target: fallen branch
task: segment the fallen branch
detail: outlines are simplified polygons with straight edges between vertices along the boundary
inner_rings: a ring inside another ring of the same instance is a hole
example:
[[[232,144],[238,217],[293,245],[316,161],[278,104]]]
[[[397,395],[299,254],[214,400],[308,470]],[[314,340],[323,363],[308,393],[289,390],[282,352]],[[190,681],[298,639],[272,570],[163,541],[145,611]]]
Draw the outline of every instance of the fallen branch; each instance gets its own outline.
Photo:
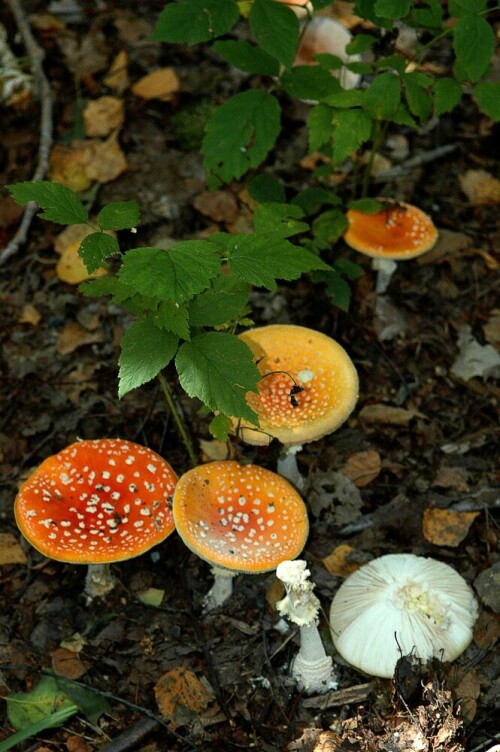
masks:
[[[399,177],[406,174],[414,168],[442,158],[453,152],[458,148],[458,144],[447,144],[426,152],[424,152],[398,165],[382,171],[372,176],[372,181],[376,183],[383,182]]]
[[[25,47],[31,62],[31,68],[35,86],[39,97],[41,110],[40,119],[40,135],[37,165],[31,181],[42,180],[47,170],[50,151],[53,139],[53,125],[52,121],[53,105],[53,98],[50,84],[44,72],[42,64],[44,52],[35,39],[31,31],[29,23],[22,5],[21,0],[6,0],[14,17]],[[26,240],[31,223],[37,209],[37,204],[31,201],[26,207],[22,220],[16,233],[4,249],[0,251],[0,266],[17,252],[19,248]]]

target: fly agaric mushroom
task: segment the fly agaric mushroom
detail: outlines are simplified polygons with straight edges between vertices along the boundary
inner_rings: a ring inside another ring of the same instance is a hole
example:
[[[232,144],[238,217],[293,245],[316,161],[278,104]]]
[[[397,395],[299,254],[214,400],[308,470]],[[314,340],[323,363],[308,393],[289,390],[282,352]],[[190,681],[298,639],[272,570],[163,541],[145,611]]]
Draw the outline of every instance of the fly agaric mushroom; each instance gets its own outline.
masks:
[[[90,601],[97,596],[103,596],[113,588],[114,582],[109,570],[109,563],[136,557],[167,538],[175,528],[169,502],[177,481],[177,476],[165,460],[149,448],[121,439],[80,440],[45,460],[22,485],[15,501],[15,516],[18,527],[31,545],[47,557],[60,561],[89,565],[84,592]]]
[[[320,54],[329,54],[340,58],[344,64],[340,69],[332,71],[332,75],[337,78],[344,89],[354,89],[359,85],[361,78],[359,74],[349,70],[345,64],[361,61],[360,55],[349,55],[346,51],[346,47],[352,40],[352,35],[343,25],[328,17],[314,17],[306,26],[301,36],[298,48],[293,64],[295,66],[314,65],[318,64],[313,55]]]
[[[268,444],[271,437],[280,441],[284,448],[278,464],[278,472],[300,487],[304,483],[297,469],[295,454],[303,444],[315,441],[337,429],[348,417],[354,408],[358,397],[358,376],[353,363],[341,345],[326,335],[311,329],[294,325],[271,325],[249,330],[238,336],[253,350],[262,377],[259,383],[259,393],[247,393],[247,401],[259,417],[259,428],[244,420],[239,421],[237,428],[238,435],[247,443],[258,445]]]
[[[435,245],[438,235],[437,230],[430,217],[419,208],[407,203],[381,199],[386,205],[379,211],[373,214],[363,213],[353,209],[348,210],[347,215],[349,226],[344,236],[344,240],[351,248],[372,258],[372,266],[377,271],[376,292],[382,294],[386,292],[390,279],[396,268],[396,261],[407,260],[423,255]]]
[[[464,580],[452,567],[431,558],[420,557],[410,554],[389,554],[369,562],[349,576],[336,593],[331,606],[330,621],[333,642],[340,655],[349,663],[365,673],[386,678],[392,677],[398,659],[413,652],[424,661],[435,655],[443,661],[452,661],[464,651],[472,640],[472,628],[478,613],[477,603],[471,589]]]
[[[188,548],[213,566],[214,585],[205,598],[205,612],[222,604],[232,593],[232,577],[239,573],[256,574],[274,570],[281,561],[298,556],[304,547],[308,533],[308,520],[306,507],[301,497],[285,479],[269,470],[253,465],[242,465],[235,461],[215,461],[191,469],[180,478],[173,496],[173,514],[177,531]]]
[[[301,560],[281,562],[278,566],[275,575],[284,583],[286,590],[286,596],[276,604],[278,612],[300,627],[300,649],[292,664],[292,673],[300,689],[308,693],[324,692],[331,689],[336,689],[338,685],[334,675],[332,658],[326,654],[317,626],[320,602],[313,592],[314,585],[309,580],[310,572],[305,561]]]

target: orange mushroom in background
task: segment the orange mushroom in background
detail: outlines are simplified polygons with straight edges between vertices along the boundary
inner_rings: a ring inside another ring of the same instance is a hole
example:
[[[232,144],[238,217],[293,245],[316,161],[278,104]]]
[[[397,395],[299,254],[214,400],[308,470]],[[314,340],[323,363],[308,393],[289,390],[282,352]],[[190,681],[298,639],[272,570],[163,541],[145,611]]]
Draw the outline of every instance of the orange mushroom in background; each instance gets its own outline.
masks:
[[[384,199],[379,199],[384,205],[379,212],[368,214],[352,209],[347,211],[348,229],[344,235],[344,240],[351,248],[374,259],[373,268],[377,271],[376,292],[382,294],[386,292],[392,275],[397,267],[396,261],[408,260],[420,256],[432,249],[438,239],[438,232],[430,217],[419,208],[407,203]]]
[[[252,349],[262,377],[259,383],[259,394],[247,393],[247,401],[259,418],[259,427],[244,420],[233,421],[234,430],[243,441],[256,445],[267,445],[275,437],[284,447],[278,462],[278,472],[299,487],[303,487],[303,480],[298,470],[295,456],[303,444],[315,441],[336,430],[350,415],[356,404],[358,396],[358,377],[354,365],[343,347],[327,335],[305,327],[293,325],[271,325],[249,330],[238,336]]]
[[[149,448],[121,439],[80,440],[45,460],[22,485],[16,497],[14,510],[17,524],[24,537],[43,555],[58,561],[89,565],[84,592],[89,600],[107,594],[116,585],[108,564],[139,556],[167,538],[175,528],[169,502],[177,481],[177,476],[165,460]]]
[[[314,11],[314,9],[310,0],[276,0],[288,6],[295,13],[298,18],[303,18],[307,16],[311,16]]]

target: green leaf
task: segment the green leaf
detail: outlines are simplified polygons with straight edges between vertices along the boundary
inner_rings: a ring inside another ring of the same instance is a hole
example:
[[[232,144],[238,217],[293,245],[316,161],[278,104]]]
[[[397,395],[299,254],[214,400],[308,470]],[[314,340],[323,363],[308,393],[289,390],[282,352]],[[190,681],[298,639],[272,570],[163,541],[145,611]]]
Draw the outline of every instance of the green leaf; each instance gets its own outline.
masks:
[[[150,38],[159,41],[192,45],[207,41],[226,33],[235,25],[239,18],[239,6],[234,0],[180,0],[166,5],[158,18],[157,24]]]
[[[474,94],[480,110],[495,122],[500,122],[500,82],[486,81],[478,83],[475,87]]]
[[[453,44],[458,63],[462,66],[471,81],[478,81],[488,68],[495,48],[495,37],[492,27],[483,17],[469,14],[459,19],[453,30]]]
[[[179,303],[187,300],[208,287],[212,278],[219,272],[221,262],[213,245],[206,241],[190,240],[192,241],[181,241],[168,250],[153,248],[138,248],[130,250],[124,257],[118,276],[121,281],[143,295],[172,300]]]
[[[79,248],[79,254],[83,260],[89,274],[102,267],[105,259],[110,256],[120,251],[116,238],[103,232],[94,232],[83,239]]]
[[[372,47],[377,41],[376,37],[371,35],[365,34],[357,34],[353,39],[346,47],[345,50],[349,55],[360,54],[365,52],[372,48]]]
[[[364,93],[361,89],[346,90],[339,88],[339,90],[325,98],[324,102],[327,104],[340,109],[344,108],[349,109],[358,106],[362,106]]]
[[[119,393],[120,398],[132,390],[156,377],[168,364],[174,356],[178,345],[178,337],[171,332],[157,327],[150,321],[145,319],[141,319],[134,322],[126,331],[121,340],[121,354],[119,360]]]
[[[139,224],[140,218],[139,211],[139,207],[137,203],[133,201],[115,202],[109,204],[102,209],[98,216],[98,220],[101,230],[118,230],[135,228]]]
[[[356,0],[356,2],[352,13],[361,17],[374,23],[376,27],[390,29],[393,25],[393,20],[388,18],[383,18],[376,13],[374,0]]]
[[[313,223],[312,229],[314,236],[322,239],[330,244],[334,243],[345,233],[348,228],[348,222],[344,212],[339,209],[325,211],[317,217]]]
[[[343,311],[348,311],[352,293],[351,288],[347,281],[334,269],[328,272],[314,272],[314,283],[321,283],[325,284],[325,291],[332,303]]]
[[[227,62],[237,68],[246,72],[259,75],[263,75],[278,76],[280,67],[277,59],[258,47],[242,40],[236,41],[232,40],[215,42],[213,46],[214,51]]]
[[[58,685],[65,693],[69,698],[86,717],[91,723],[95,724],[102,714],[110,711],[110,706],[106,698],[93,691],[88,687],[77,684],[71,681],[67,681],[59,676],[56,681]]]
[[[403,18],[408,15],[411,5],[411,0],[375,0],[375,11],[378,16],[383,18],[398,19]]]
[[[456,80],[448,77],[442,77],[437,80],[434,87],[434,113],[436,117],[452,110],[459,104],[462,96],[462,87]]]
[[[390,56],[382,57],[375,61],[375,66],[377,70],[387,70],[387,69],[395,71],[401,75],[403,75],[407,66],[407,61],[405,57],[398,55],[388,55]]]
[[[345,277],[350,280],[355,280],[364,275],[364,270],[356,263],[344,258],[340,258],[334,262],[333,267],[335,270]]]
[[[448,0],[448,8],[450,15],[456,18],[460,18],[469,14],[482,13],[486,8],[487,0]]]
[[[318,65],[313,65],[309,66],[296,66],[289,70],[284,71],[280,79],[280,86],[291,96],[300,99],[311,101],[317,101],[337,91],[341,88],[338,80],[331,75],[331,73]]]
[[[177,303],[171,300],[163,300],[158,305],[156,309],[150,313],[149,317],[151,321],[156,327],[167,330],[181,338],[188,340],[190,337],[188,309],[186,305]]]
[[[280,106],[275,97],[261,90],[254,89],[237,94],[229,99],[214,112],[207,124],[201,151],[204,155],[204,167],[208,174],[212,173],[223,182],[228,182],[243,175],[250,167],[256,167],[262,162],[273,147],[280,130]]]
[[[267,202],[273,202],[284,203],[286,198],[285,190],[283,185],[275,176],[264,173],[260,173],[250,177],[247,183],[247,188],[252,199],[260,203]]]
[[[326,104],[320,103],[312,108],[308,118],[308,122],[309,148],[310,152],[320,151],[331,141],[333,130],[333,109]]]
[[[12,726],[17,730],[26,730],[35,723],[49,719],[55,711],[66,710],[70,713],[66,718],[76,713],[78,709],[60,688],[54,678],[50,676],[44,676],[32,691],[13,693],[6,697],[8,718]],[[53,724],[49,724],[44,727],[48,728]]]
[[[333,123],[334,128],[333,139],[332,160],[335,166],[341,163],[346,159],[364,143],[370,139],[371,131],[371,118],[362,110],[334,110]]]
[[[55,182],[45,181],[36,181],[34,182],[23,182],[6,186],[15,201],[19,204],[24,205],[31,201],[35,201],[40,207],[39,217],[59,224],[83,224],[88,222],[88,213],[76,194],[64,185]]]
[[[260,47],[269,54],[276,58],[286,67],[291,67],[297,50],[300,29],[298,19],[291,9],[273,0],[255,0],[250,11],[249,20],[252,32]]]
[[[342,201],[338,195],[322,187],[312,187],[304,190],[299,193],[292,199],[292,203],[300,206],[305,214],[308,215],[313,213],[326,204],[340,205]]]
[[[213,438],[219,441],[226,442],[231,431],[232,425],[231,418],[219,412],[210,422],[208,426],[209,431]]]
[[[181,385],[189,396],[198,398],[213,411],[219,411],[237,418],[244,418],[253,423],[258,422],[257,416],[246,401],[245,396],[248,391],[257,392],[257,384],[261,377],[259,370],[253,361],[253,353],[245,343],[234,335],[221,332],[208,332],[195,337],[189,342],[182,344],[177,354],[175,362]]]
[[[349,201],[347,205],[349,209],[353,209],[362,213],[370,214],[374,214],[380,212],[383,207],[383,203],[377,199],[367,198],[362,198]]]
[[[441,29],[442,25],[443,11],[439,0],[426,0],[430,8],[415,8],[412,10],[411,17],[412,25],[423,28],[429,28],[433,30]]]
[[[376,119],[390,119],[398,109],[401,98],[401,82],[399,77],[391,73],[387,72],[378,75],[374,78],[369,88],[365,91],[364,98],[364,106],[369,114]]]
[[[247,305],[249,293],[249,285],[233,275],[221,274],[213,280],[209,289],[196,296],[189,304],[190,323],[194,326],[221,326],[236,319]]]
[[[229,248],[229,265],[232,270],[248,283],[274,291],[277,287],[276,279],[289,280],[297,279],[303,273],[316,269],[330,269],[328,265],[312,253],[306,250],[293,245],[288,241],[270,233],[257,235],[241,235],[231,240]]]
[[[299,206],[291,204],[273,203],[266,203],[260,205],[255,209],[253,217],[253,225],[257,234],[262,234],[269,233],[284,238],[309,230],[308,224],[304,222],[298,221],[303,215],[303,211]]]
[[[411,113],[422,120],[426,120],[430,114],[432,106],[432,101],[430,96],[426,90],[420,85],[417,71],[404,74],[403,79],[403,83],[406,95],[407,104]]]

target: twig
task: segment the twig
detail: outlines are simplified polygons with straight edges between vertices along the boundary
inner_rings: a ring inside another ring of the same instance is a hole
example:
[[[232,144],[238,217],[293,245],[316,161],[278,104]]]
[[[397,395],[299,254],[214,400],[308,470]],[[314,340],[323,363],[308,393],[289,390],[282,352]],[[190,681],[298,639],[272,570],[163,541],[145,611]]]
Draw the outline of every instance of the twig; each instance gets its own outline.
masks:
[[[126,752],[132,749],[144,739],[147,735],[161,726],[156,719],[146,717],[141,719],[130,728],[119,735],[109,743],[100,748],[100,752]]]
[[[399,177],[405,174],[415,167],[440,159],[456,150],[459,146],[456,144],[448,144],[436,148],[418,155],[406,161],[401,164],[382,171],[372,176],[372,183],[384,182],[391,179]]]
[[[40,135],[37,165],[31,181],[42,180],[47,170],[50,151],[53,139],[53,125],[52,121],[53,105],[53,98],[50,84],[44,72],[42,64],[44,53],[32,34],[21,0],[6,0],[14,17],[30,59],[32,72],[40,100],[41,111],[40,118]],[[18,251],[20,246],[26,241],[31,222],[37,210],[36,202],[30,202],[26,206],[22,220],[16,233],[4,249],[0,253],[0,266]]]

